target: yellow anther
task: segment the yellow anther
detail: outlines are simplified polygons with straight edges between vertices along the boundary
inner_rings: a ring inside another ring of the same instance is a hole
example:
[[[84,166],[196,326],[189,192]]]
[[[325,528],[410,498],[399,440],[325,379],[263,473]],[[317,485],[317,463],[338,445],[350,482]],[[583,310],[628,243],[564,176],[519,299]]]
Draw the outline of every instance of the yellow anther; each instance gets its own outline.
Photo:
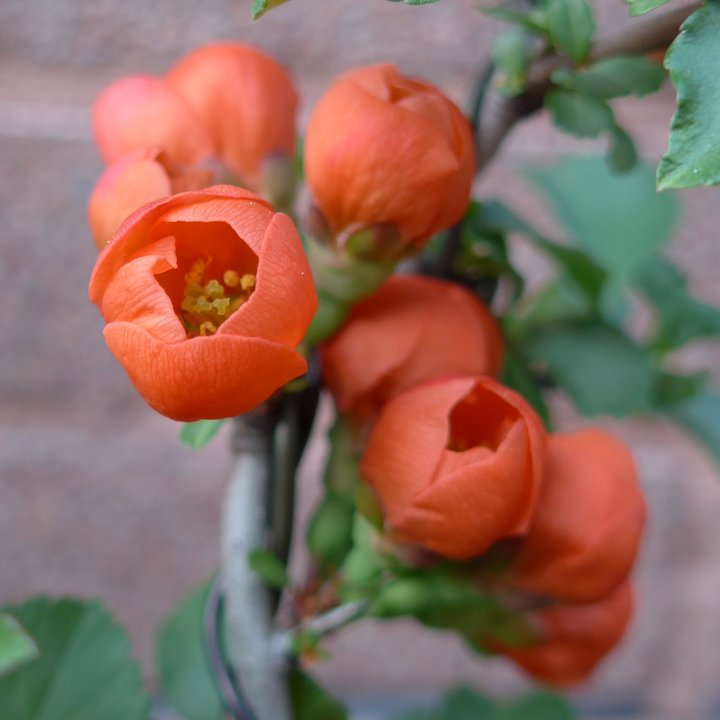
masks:
[[[205,286],[205,294],[210,298],[219,298],[224,297],[225,289],[218,280],[212,278]]]
[[[213,307],[211,301],[210,303],[204,295],[196,299],[195,304],[194,312],[199,313],[203,313],[212,311]]]
[[[205,262],[201,260],[197,260],[192,266],[189,272],[185,276],[185,281],[188,285],[195,284],[201,285],[206,266]]]
[[[254,287],[256,283],[256,279],[255,275],[249,274],[244,274],[240,280],[240,284],[243,291],[245,291]]]
[[[205,292],[204,288],[198,283],[191,283],[186,286],[184,293],[185,297],[191,297],[195,298],[203,295]]]
[[[228,287],[235,287],[240,284],[241,280],[239,273],[234,270],[226,270],[223,275],[223,280],[224,284]]]
[[[213,300],[212,304],[216,311],[218,315],[223,316],[227,313],[228,308],[231,302],[230,298],[218,298]]]
[[[211,321],[207,321],[200,324],[199,329],[199,334],[202,336],[207,336],[215,334],[217,332],[217,328]]]

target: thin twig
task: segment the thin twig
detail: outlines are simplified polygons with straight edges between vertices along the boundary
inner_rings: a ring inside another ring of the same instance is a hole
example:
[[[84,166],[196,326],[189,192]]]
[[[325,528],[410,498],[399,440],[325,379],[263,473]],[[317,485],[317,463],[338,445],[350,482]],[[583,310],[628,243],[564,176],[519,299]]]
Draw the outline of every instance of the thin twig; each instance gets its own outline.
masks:
[[[298,633],[309,632],[319,637],[325,636],[335,632],[349,624],[361,618],[367,611],[369,604],[367,600],[359,600],[338,606],[324,613],[306,619],[297,628],[277,634],[273,641],[274,652],[285,658],[291,650],[293,639]]]

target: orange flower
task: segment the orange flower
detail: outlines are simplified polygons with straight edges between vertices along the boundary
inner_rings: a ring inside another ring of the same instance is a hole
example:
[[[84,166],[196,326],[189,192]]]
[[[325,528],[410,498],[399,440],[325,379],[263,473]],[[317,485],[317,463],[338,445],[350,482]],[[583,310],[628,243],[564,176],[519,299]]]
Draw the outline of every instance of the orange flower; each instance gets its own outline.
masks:
[[[528,591],[549,595],[564,602],[577,603],[591,602],[605,596],[625,581],[634,563],[645,521],[645,505],[631,454],[621,442],[603,431],[588,429],[573,433],[553,435],[549,439],[545,480],[536,515],[529,533],[523,540],[513,571],[515,584]]]
[[[467,559],[482,553],[499,539],[527,532],[541,485],[545,448],[545,436],[541,421],[522,397],[490,378],[468,377],[429,382],[399,394],[384,407],[371,433],[360,467],[363,478],[376,490],[390,528],[400,540],[413,543],[450,558]]]
[[[270,205],[252,193],[228,186],[217,186],[206,190],[179,194],[147,205],[128,218],[99,256],[90,283],[90,299],[98,305],[107,323],[104,333],[109,348],[125,368],[138,391],[153,408],[174,419],[187,421],[228,417],[254,408],[287,382],[306,371],[306,362],[296,350],[318,306],[312,278],[297,231],[288,217],[274,212]]]
[[[378,413],[383,404],[400,392],[426,380],[454,375],[496,375],[502,366],[502,340],[498,327],[484,304],[468,290],[456,284],[420,276],[394,276],[384,283],[378,291],[353,307],[348,319],[339,332],[323,345],[320,352],[323,377],[341,412],[362,424]]]
[[[633,610],[633,594],[631,584],[627,581],[606,598],[589,605],[565,606],[555,606],[536,613],[536,619],[544,637],[538,644],[526,647],[499,646],[494,642],[494,649],[511,659],[537,680],[552,685],[563,687],[573,686],[586,680],[600,662],[621,640],[628,626]]]
[[[185,57],[163,78],[144,76],[126,77],[114,83],[101,94],[93,108],[93,124],[98,145],[105,161],[111,163],[135,151],[148,148],[159,148],[171,162],[185,168],[213,158],[223,161],[248,187],[259,190],[263,160],[277,153],[291,156],[294,143],[294,125],[297,97],[293,85],[284,70],[270,57],[251,47],[234,43],[224,43],[201,48]]]
[[[475,166],[472,136],[469,124],[457,107],[434,86],[402,76],[394,66],[385,64],[352,71],[340,77],[315,107],[307,128],[305,151],[305,172],[315,201],[335,236],[349,234],[362,227],[388,223],[397,227],[402,245],[419,248],[434,234],[459,220],[467,209]]]

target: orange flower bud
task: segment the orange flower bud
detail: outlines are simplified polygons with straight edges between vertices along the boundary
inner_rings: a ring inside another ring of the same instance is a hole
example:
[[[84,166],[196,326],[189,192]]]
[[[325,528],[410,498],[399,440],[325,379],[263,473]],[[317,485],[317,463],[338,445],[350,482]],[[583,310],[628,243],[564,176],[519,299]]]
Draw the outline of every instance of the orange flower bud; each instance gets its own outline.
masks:
[[[399,539],[413,543],[450,558],[467,559],[482,553],[499,539],[527,532],[541,485],[545,450],[545,434],[540,419],[521,396],[490,378],[463,377],[425,383],[398,395],[384,407],[371,433],[360,467],[362,476],[377,492],[389,526]]]
[[[263,181],[263,161],[278,154],[292,155],[297,96],[288,75],[272,58],[251,47],[235,43],[224,43],[203,47],[185,57],[163,78],[136,76],[123,78],[109,86],[96,101],[93,111],[93,124],[98,145],[104,159],[109,163],[137,150],[154,147],[163,151],[171,163],[186,167],[214,158],[224,163],[247,185],[257,190]]]
[[[458,108],[444,95],[431,85],[402,76],[394,66],[385,64],[348,72],[339,78],[317,104],[308,124],[305,148],[305,172],[315,201],[336,236],[349,234],[367,225],[394,224],[398,229],[401,242],[407,247],[419,248],[434,234],[458,221],[467,209],[475,166],[473,141],[469,124]]]
[[[578,432],[554,435],[549,438],[545,481],[531,529],[524,539],[513,569],[514,583],[521,588],[536,593],[549,595],[564,602],[579,603],[591,602],[605,596],[625,581],[634,563],[645,521],[646,508],[631,454],[622,443],[609,434],[599,430],[587,429]]]
[[[192,165],[216,155],[216,145],[202,118],[162,79],[148,76],[131,76],[120,79],[104,90],[95,102],[92,118],[97,145],[104,160],[108,163],[114,162],[129,154],[148,148],[160,148],[172,162],[182,165]]]
[[[292,156],[295,137],[295,118],[298,100],[296,91],[287,73],[274,59],[252,47],[236,43],[222,43],[203,47],[189,54],[172,68],[166,77],[168,83],[203,119],[218,147],[221,157],[227,165],[253,189],[259,189],[264,159],[276,154]]]
[[[433,378],[461,375],[497,375],[502,366],[502,340],[498,327],[484,304],[468,290],[456,284],[420,276],[393,276],[372,295],[354,306],[345,324],[320,350],[323,378],[334,397],[339,411],[361,423],[373,417],[388,400],[407,388]]]
[[[520,666],[529,674],[541,682],[560,687],[569,687],[580,683],[587,679],[599,663],[621,640],[628,626],[633,610],[633,595],[631,583],[626,582],[605,598],[594,603],[586,605],[555,606],[536,613],[536,619],[544,637],[538,644],[526,647],[499,646],[494,642],[494,648]]]
[[[171,168],[161,152],[156,149],[145,149],[128,155],[110,165],[100,178],[92,192],[88,206],[88,220],[96,245],[101,249],[111,238],[114,233],[125,219],[143,205],[176,192],[206,187],[211,184],[213,173],[209,170],[201,170],[178,172]]]
[[[217,186],[206,190],[179,194],[144,206],[124,222],[99,257],[90,282],[90,299],[97,304],[107,323],[104,333],[108,347],[125,368],[138,391],[154,409],[174,419],[187,421],[228,417],[246,412],[261,403],[280,387],[307,370],[304,358],[295,350],[315,313],[317,301],[312,278],[297,232],[289,218],[276,212],[258,196],[231,186]]]

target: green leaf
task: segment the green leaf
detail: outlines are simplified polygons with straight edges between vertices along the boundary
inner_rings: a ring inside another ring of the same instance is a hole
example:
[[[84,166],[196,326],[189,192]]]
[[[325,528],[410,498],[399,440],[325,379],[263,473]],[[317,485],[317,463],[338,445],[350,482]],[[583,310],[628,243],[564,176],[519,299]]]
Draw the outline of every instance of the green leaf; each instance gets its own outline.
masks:
[[[535,10],[527,12],[522,12],[509,7],[501,6],[486,8],[480,8],[481,12],[488,16],[514,24],[532,32],[545,36],[547,32],[544,15],[541,11]]]
[[[606,275],[605,271],[594,262],[584,253],[574,248],[561,245],[542,236],[523,219],[501,203],[494,201],[490,201],[482,205],[482,215],[481,220],[487,227],[494,228],[507,232],[515,232],[521,234],[534,243],[536,247],[551,257],[584,292],[592,299],[597,299],[601,291]]]
[[[714,185],[720,183],[720,124],[717,120],[720,98],[720,3],[711,0],[693,14],[683,23],[680,33],[671,46],[665,58],[665,64],[677,94],[677,109],[671,122],[668,148],[658,167],[657,182],[659,189],[695,187],[701,185]]]
[[[703,445],[720,469],[720,391],[706,391],[695,396],[675,407],[669,414],[672,419],[686,429],[699,443]]]
[[[504,368],[502,378],[503,384],[520,393],[533,407],[541,418],[548,429],[551,427],[550,414],[537,380],[530,370],[526,360],[519,352],[506,347]]]
[[[352,547],[353,522],[355,511],[354,503],[348,500],[345,496],[333,491],[328,491],[313,515],[307,529],[307,542],[309,550],[325,564],[337,568],[341,566],[345,558]]]
[[[678,214],[678,203],[674,194],[656,193],[652,168],[640,163],[632,171],[620,176],[613,174],[599,156],[565,158],[550,167],[527,169],[527,176],[549,200],[558,218],[567,231],[572,243],[586,250],[590,257],[608,272],[610,281],[603,290],[602,304],[610,316],[616,312],[628,284],[633,280],[638,268],[657,252],[669,239]]]
[[[520,93],[525,89],[527,77],[527,71],[531,61],[529,38],[528,34],[524,30],[518,29],[501,34],[497,39],[493,48],[492,57],[495,66],[500,78],[496,81],[496,87],[507,94],[511,95]]]
[[[4,675],[25,663],[38,657],[39,653],[37,646],[17,620],[13,616],[0,611],[0,676]]]
[[[340,571],[344,581],[341,589],[343,602],[348,602],[359,599],[363,599],[374,594],[379,587],[381,574],[386,566],[386,560],[377,552],[374,541],[379,533],[362,514],[356,513],[353,526],[353,545]]]
[[[637,286],[656,308],[658,315],[658,326],[653,346],[662,352],[676,348],[694,339],[713,336],[720,336],[720,310],[692,298],[687,292],[685,279],[675,267],[665,259],[653,258],[641,267],[636,278]]]
[[[139,665],[129,656],[129,643],[123,630],[98,602],[85,602],[69,599],[54,601],[41,597],[28,600],[23,605],[3,608],[18,620],[36,642],[40,656],[0,679],[1,717],[16,720],[148,720],[150,700],[142,686]]]
[[[203,635],[203,621],[205,606],[211,583],[205,582],[182,600],[173,613],[163,624],[157,636],[155,652],[157,668],[164,697],[172,707],[182,714],[184,720],[222,720],[225,716],[221,700],[205,655]]]
[[[255,573],[270,587],[280,589],[287,585],[289,580],[285,566],[279,558],[271,551],[265,548],[255,548],[248,554],[248,563]]]
[[[630,15],[635,16],[639,16],[665,4],[671,0],[625,0],[630,6]]]
[[[638,157],[636,147],[630,135],[617,125],[611,132],[611,142],[607,157],[607,161],[610,168],[613,172],[620,173],[626,173],[633,169],[638,163]]]
[[[557,384],[567,392],[580,412],[587,416],[608,415],[619,417],[635,412],[646,412],[651,410],[655,367],[652,358],[641,348],[620,332],[601,324],[582,323],[549,328],[530,336],[527,341],[526,350],[531,358],[546,369]]]
[[[255,20],[262,16],[266,12],[288,1],[286,0],[254,0],[252,7],[252,18]]]
[[[691,375],[682,375],[661,371],[656,376],[653,392],[654,400],[654,406],[660,411],[671,409],[695,396],[702,390],[707,378],[705,372]]]
[[[547,691],[540,691],[523,698],[503,714],[502,720],[576,720],[578,716],[571,707],[562,697],[555,693]]]
[[[330,695],[307,674],[298,667],[292,667],[288,676],[289,690],[294,720],[347,720],[348,716],[344,707]]]
[[[598,61],[586,69],[574,71],[563,68],[556,70],[552,76],[553,82],[567,90],[605,100],[631,95],[642,96],[655,92],[661,87],[666,75],[663,69],[646,58],[639,57],[616,57]]]
[[[543,5],[548,29],[551,40],[555,47],[568,55],[577,63],[584,61],[590,49],[592,37],[595,26],[590,5],[586,0],[545,0]]]
[[[562,129],[578,137],[594,138],[605,132],[611,131],[615,128],[616,124],[613,112],[609,105],[603,100],[574,92],[558,89],[554,89],[545,94],[544,102],[555,124]]]
[[[181,431],[181,441],[187,446],[194,449],[199,449],[203,447],[215,436],[226,421],[222,419],[218,420],[202,420],[184,424]]]

